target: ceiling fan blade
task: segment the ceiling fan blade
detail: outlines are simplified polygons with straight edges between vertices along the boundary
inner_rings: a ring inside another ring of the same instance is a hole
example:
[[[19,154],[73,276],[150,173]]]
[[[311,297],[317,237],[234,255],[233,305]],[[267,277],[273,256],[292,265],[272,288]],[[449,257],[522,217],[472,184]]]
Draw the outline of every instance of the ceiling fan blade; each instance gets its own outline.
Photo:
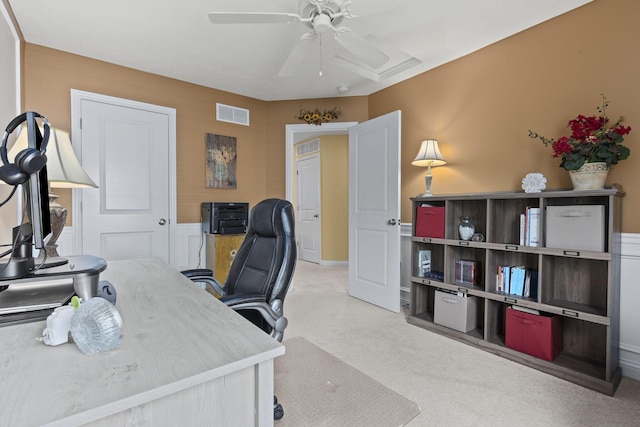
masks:
[[[308,32],[301,37],[283,64],[278,74],[281,77],[288,77],[292,76],[306,59],[312,50],[310,48],[314,43],[317,38],[317,34],[314,32]]]
[[[366,40],[361,36],[353,31],[345,27],[337,28],[334,36],[335,40],[343,47],[359,58],[374,69],[379,67],[389,60],[389,58],[386,54]]]
[[[240,12],[210,12],[208,16],[211,22],[215,24],[259,24],[282,23],[293,23],[298,22],[302,19],[298,14],[290,13],[262,13]]]

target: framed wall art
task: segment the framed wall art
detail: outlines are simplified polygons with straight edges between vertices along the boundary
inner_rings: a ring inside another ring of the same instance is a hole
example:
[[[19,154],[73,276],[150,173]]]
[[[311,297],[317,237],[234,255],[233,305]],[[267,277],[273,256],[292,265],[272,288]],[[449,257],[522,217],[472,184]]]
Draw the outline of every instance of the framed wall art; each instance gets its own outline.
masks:
[[[216,188],[233,189],[237,188],[236,168],[237,164],[237,141],[235,137],[207,133],[205,142],[206,154],[206,187],[211,188]]]

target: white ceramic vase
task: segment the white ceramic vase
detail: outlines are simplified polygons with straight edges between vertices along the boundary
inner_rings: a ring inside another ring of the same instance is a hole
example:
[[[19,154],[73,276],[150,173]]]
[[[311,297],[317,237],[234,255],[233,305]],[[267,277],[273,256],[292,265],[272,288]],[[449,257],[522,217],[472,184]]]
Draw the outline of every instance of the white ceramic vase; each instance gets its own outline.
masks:
[[[609,168],[605,162],[595,162],[591,163],[585,163],[580,169],[573,171],[569,171],[570,176],[574,190],[587,190],[600,189],[604,188],[605,183],[609,170]]]

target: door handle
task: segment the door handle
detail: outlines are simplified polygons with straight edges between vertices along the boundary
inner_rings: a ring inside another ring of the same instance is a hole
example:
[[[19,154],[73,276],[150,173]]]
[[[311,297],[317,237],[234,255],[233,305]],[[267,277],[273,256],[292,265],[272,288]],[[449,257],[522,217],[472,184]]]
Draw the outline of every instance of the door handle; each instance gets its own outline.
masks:
[[[389,221],[388,219],[388,224],[391,225],[396,225],[396,223],[397,223],[395,219],[390,219]]]
[[[158,223],[159,223],[159,225],[163,226],[167,223],[166,219],[162,218],[161,218]]]

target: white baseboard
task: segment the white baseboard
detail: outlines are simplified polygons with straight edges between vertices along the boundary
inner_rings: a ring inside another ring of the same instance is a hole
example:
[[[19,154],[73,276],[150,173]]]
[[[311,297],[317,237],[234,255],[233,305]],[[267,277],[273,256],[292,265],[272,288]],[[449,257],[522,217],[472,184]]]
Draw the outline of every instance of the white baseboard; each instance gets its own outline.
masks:
[[[320,263],[320,265],[327,266],[348,266],[348,261],[339,261],[325,260],[321,260]]]
[[[622,371],[622,375],[640,382],[640,348],[623,344],[621,344],[620,348],[619,365]]]

